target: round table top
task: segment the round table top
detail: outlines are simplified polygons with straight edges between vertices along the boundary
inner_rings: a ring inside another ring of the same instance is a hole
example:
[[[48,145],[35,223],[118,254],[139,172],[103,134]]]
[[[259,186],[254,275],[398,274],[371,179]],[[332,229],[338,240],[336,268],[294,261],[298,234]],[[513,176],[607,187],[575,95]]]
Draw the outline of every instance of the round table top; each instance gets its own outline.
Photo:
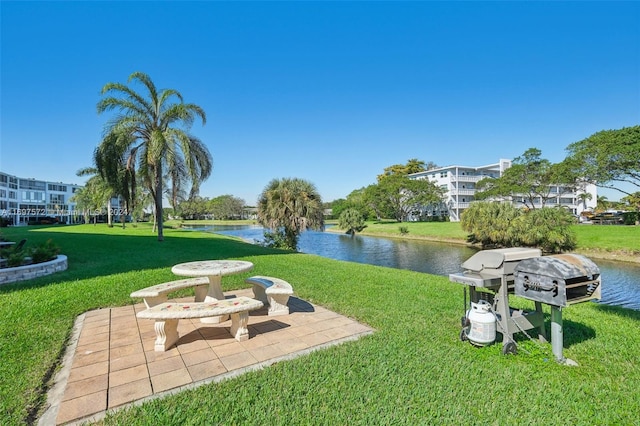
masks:
[[[197,261],[178,264],[172,267],[172,272],[177,275],[194,277],[201,276],[221,275],[222,276],[253,270],[253,263],[247,261],[233,260],[207,260],[205,261]]]

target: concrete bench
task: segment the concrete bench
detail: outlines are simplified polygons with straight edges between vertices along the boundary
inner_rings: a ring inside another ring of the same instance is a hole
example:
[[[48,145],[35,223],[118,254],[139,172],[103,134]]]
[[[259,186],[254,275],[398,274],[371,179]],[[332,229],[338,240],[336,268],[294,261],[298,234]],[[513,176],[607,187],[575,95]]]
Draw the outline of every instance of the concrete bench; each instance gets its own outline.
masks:
[[[164,352],[180,339],[177,328],[180,319],[202,318],[226,315],[231,315],[231,324],[230,333],[237,341],[244,341],[249,339],[248,324],[249,311],[261,308],[264,303],[247,297],[239,297],[217,301],[178,303],[162,303],[137,313],[137,318],[151,319],[155,320],[155,327],[156,337],[154,351]]]
[[[208,291],[209,281],[207,277],[199,277],[197,278],[185,279],[168,282],[141,289],[130,294],[130,297],[135,298],[143,298],[147,308],[166,302],[168,299],[167,295],[172,292],[186,288],[195,287],[195,301],[200,302],[204,301]]]
[[[293,294],[292,286],[287,282],[281,279],[267,276],[253,276],[244,281],[253,285],[253,292],[256,299],[269,306],[268,312],[268,316],[289,315],[289,308],[287,305],[289,296]]]

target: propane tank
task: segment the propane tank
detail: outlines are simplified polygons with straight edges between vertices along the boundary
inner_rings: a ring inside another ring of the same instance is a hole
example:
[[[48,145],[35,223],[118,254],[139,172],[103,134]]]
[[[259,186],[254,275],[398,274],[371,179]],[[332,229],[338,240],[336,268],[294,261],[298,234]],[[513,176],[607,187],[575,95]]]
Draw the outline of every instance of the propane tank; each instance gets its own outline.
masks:
[[[473,344],[479,346],[483,346],[491,344],[496,340],[496,318],[493,312],[492,312],[490,303],[485,300],[481,300],[477,303],[471,302],[471,308],[467,314],[470,323],[467,338]]]

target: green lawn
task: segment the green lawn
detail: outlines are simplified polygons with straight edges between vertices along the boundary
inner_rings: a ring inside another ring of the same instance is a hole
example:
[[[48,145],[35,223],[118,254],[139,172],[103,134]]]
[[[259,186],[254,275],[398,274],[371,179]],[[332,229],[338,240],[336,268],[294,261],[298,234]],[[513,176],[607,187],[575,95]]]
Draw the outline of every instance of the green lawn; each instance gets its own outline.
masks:
[[[158,243],[146,224],[125,229],[83,225],[64,227],[25,227],[1,229],[4,236],[16,240],[27,237],[29,245],[52,238],[69,258],[68,271],[19,284],[0,286],[0,415],[4,424],[31,423],[42,408],[49,379],[55,373],[76,315],[91,309],[134,303],[128,296],[135,289],[175,278],[169,270],[173,264],[190,260],[223,258],[244,259],[255,263],[254,273],[281,277],[291,283],[298,297],[326,307],[376,328],[374,335],[219,383],[214,383],[125,410],[107,418],[105,424],[254,424],[258,425],[327,424],[590,424],[637,424],[640,407],[640,332],[640,312],[590,303],[571,306],[564,311],[565,355],[581,364],[575,369],[554,363],[550,345],[543,345],[521,338],[518,356],[502,356],[500,344],[480,349],[458,340],[463,304],[461,285],[450,283],[446,277],[331,260],[316,256],[272,250],[213,234],[166,229],[164,243]],[[245,275],[234,275],[223,281],[225,290],[243,287]],[[513,299],[516,306],[529,307],[530,302]]]
[[[624,251],[630,253],[636,253],[640,258],[640,226],[598,225],[581,225],[572,226],[576,235],[578,244],[577,249],[587,250]],[[462,228],[459,222],[406,222],[400,223],[393,221],[374,222],[369,220],[363,234],[410,238],[427,238],[437,240],[451,240],[466,241],[467,233]],[[408,234],[401,234],[400,227],[404,227],[408,230]]]

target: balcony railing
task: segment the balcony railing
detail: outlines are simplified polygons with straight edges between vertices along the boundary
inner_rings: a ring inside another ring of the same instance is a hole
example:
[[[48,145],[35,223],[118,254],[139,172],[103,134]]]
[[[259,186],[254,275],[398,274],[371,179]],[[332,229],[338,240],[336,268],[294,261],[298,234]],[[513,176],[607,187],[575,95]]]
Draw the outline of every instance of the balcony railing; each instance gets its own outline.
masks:
[[[469,176],[471,175],[457,176],[452,174],[451,177],[451,181],[454,182],[477,182],[482,179],[486,177],[487,176]]]
[[[452,189],[451,191],[451,195],[464,195],[471,196],[475,194],[475,190],[473,189]]]

